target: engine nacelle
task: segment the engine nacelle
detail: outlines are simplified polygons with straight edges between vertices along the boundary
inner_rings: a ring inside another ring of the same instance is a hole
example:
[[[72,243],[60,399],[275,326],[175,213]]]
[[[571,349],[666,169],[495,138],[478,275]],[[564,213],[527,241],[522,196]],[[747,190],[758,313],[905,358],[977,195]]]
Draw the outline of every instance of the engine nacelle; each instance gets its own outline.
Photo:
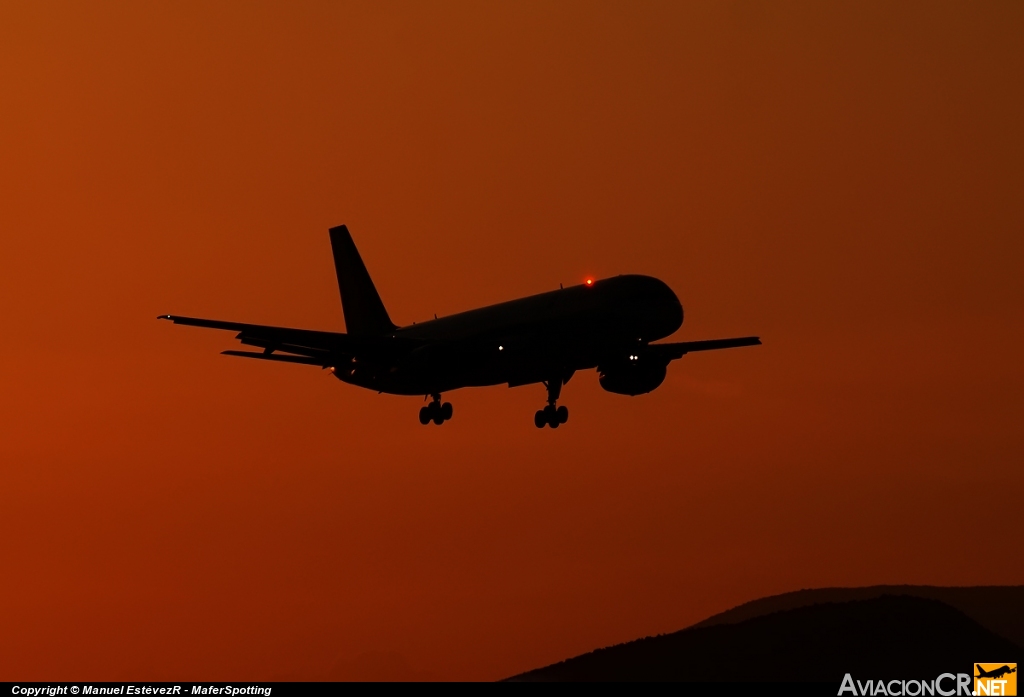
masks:
[[[630,355],[625,360],[599,365],[600,376],[599,381],[603,389],[613,393],[633,396],[650,392],[657,388],[664,381],[667,371],[667,362],[640,355]]]

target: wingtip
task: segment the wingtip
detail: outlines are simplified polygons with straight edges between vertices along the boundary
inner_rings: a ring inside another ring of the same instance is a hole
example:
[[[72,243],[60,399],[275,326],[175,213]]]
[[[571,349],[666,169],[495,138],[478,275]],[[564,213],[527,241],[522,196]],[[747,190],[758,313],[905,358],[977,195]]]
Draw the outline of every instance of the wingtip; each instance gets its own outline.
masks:
[[[164,315],[157,316],[158,321],[159,320],[173,320],[172,316],[168,314],[164,314]]]

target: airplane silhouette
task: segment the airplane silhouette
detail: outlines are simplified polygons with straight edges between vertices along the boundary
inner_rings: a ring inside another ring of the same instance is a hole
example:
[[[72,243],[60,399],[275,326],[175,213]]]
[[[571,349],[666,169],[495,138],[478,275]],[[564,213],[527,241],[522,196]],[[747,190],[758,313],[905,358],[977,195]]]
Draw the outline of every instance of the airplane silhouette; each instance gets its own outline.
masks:
[[[547,390],[547,406],[535,413],[534,424],[556,428],[568,420],[568,408],[556,405],[562,387],[577,370],[597,368],[601,385],[606,391],[633,396],[650,392],[663,382],[668,364],[690,352],[760,345],[758,336],[661,344],[650,343],[676,332],[683,322],[683,308],[670,288],[657,278],[639,275],[622,275],[535,295],[403,327],[393,324],[345,225],[329,230],[347,333],[325,332],[168,315],[158,317],[178,324],[234,331],[242,344],[259,348],[263,352],[227,350],[224,355],[325,367],[343,382],[389,394],[430,396],[433,400],[419,411],[420,422],[440,425],[453,416],[452,404],[441,401],[441,393],[472,386],[543,384]]]
[[[979,678],[999,678],[1007,674],[1016,672],[1016,668],[1011,669],[1008,665],[1004,665],[998,668],[988,672],[981,668],[977,663],[975,667],[976,667],[979,673],[976,677]]]

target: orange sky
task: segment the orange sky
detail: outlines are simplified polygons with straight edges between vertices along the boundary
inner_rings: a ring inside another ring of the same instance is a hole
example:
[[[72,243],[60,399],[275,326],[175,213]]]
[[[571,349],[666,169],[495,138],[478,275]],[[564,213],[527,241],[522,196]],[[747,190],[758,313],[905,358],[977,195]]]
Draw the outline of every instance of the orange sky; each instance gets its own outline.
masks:
[[[175,3],[0,4],[0,396],[0,585],[0,676],[4,679],[248,679],[350,677],[382,655],[439,678],[494,679],[618,641],[674,630],[751,598],[815,585],[1024,583],[1019,508],[1024,450],[1024,128],[1024,6],[1019,3],[463,3]],[[472,389],[450,394],[456,418],[441,428],[418,425],[419,399],[380,395],[342,384],[317,369],[219,357],[232,335],[156,322],[162,312],[341,331],[343,327],[326,229],[347,222],[394,320],[402,324],[578,282],[587,274],[650,273],[673,286],[688,313],[677,340],[760,334],[764,347],[684,357],[657,392],[632,399],[602,392],[593,373],[579,373],[562,393],[573,419],[557,432],[532,426],[542,387]]]

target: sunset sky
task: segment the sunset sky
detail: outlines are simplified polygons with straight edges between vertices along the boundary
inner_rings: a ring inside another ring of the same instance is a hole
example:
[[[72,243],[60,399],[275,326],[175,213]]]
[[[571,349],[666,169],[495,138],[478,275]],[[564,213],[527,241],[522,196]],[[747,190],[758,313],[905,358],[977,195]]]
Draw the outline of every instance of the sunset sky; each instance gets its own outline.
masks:
[[[316,679],[374,676],[497,679],[602,646],[677,629],[755,597],[816,586],[898,584],[1024,584],[1020,506],[1024,470],[1024,3],[756,3],[752,2],[174,3],[0,3],[0,531],[0,678],[7,680]],[[440,428],[417,423],[421,399],[378,394],[343,384],[315,367],[268,364],[217,355],[237,345],[230,334],[157,322],[160,313],[344,331],[327,229],[346,223],[394,320],[400,325],[622,272],[659,276],[678,293],[687,317],[675,341],[759,334],[764,346],[685,356],[655,393],[633,398],[602,392],[594,372],[578,372],[561,394],[573,417],[558,431],[533,427],[543,387],[496,387],[449,392],[455,419]]]

